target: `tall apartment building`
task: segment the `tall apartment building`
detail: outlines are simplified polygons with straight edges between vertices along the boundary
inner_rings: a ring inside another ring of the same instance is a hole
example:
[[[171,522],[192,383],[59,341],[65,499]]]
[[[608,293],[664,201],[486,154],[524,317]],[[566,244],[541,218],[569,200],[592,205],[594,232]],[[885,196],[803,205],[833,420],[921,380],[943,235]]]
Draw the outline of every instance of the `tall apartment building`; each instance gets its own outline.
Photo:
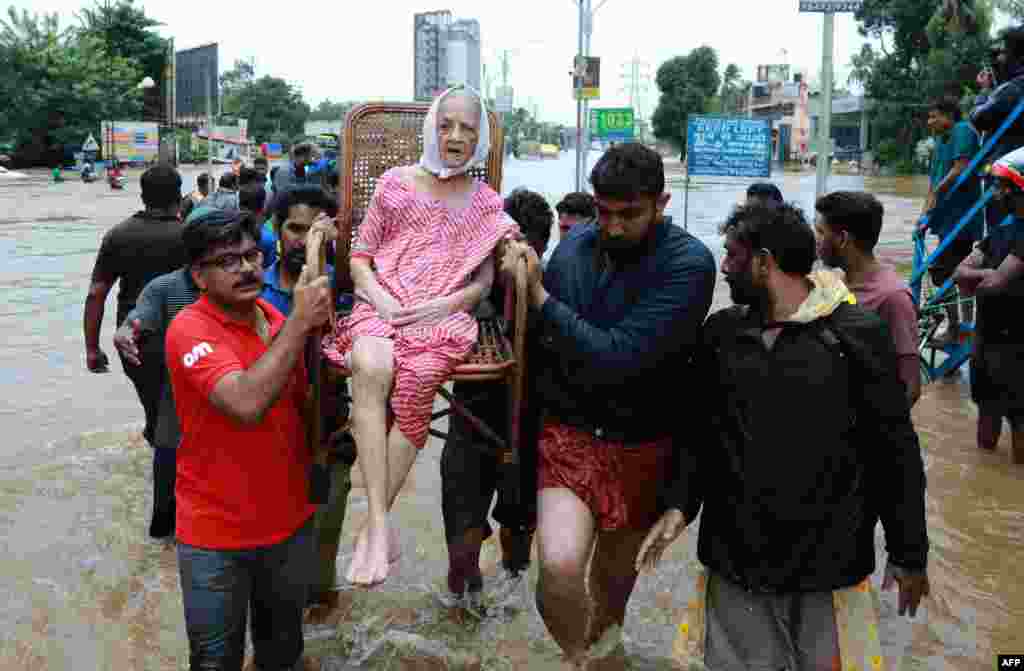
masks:
[[[479,22],[474,19],[460,19],[452,23],[448,30],[448,42],[447,46],[448,56],[447,83],[451,85],[466,84],[479,91],[481,87],[481,31]]]
[[[481,77],[481,37],[479,21],[471,19],[453,20],[451,12],[447,10],[414,15],[414,99],[430,101],[441,91],[451,85],[466,84],[479,90]]]

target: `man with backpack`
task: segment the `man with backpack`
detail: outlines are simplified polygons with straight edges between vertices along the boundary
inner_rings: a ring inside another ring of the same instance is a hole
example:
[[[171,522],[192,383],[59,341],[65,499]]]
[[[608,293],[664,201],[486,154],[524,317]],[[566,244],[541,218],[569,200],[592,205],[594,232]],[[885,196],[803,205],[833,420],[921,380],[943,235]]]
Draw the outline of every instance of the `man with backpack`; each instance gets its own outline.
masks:
[[[727,252],[721,265],[735,305],[708,318],[694,360],[699,370],[691,387],[702,391],[688,415],[701,423],[687,426],[691,458],[679,459],[676,481],[664,489],[665,512],[640,549],[637,568],[651,570],[675,535],[678,524],[692,522],[703,504],[697,552],[705,573],[698,579],[697,596],[681,622],[675,651],[678,662],[702,661],[709,668],[762,668],[771,669],[878,668],[881,652],[869,578],[875,567],[874,530],[879,517],[884,527],[888,560],[883,588],[899,583],[901,613],[914,614],[928,591],[923,461],[889,332],[878,316],[860,307],[836,273],[812,272],[816,239],[801,210],[793,205],[748,204],[737,208],[722,227]]]

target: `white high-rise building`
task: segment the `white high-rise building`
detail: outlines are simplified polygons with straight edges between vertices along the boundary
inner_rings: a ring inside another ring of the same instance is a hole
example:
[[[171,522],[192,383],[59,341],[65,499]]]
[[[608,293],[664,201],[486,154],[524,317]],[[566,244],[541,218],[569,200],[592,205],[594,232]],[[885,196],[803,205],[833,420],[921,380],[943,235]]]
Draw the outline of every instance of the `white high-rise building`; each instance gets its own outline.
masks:
[[[479,21],[471,19],[453,20],[451,11],[444,11],[416,14],[414,18],[414,99],[431,101],[440,91],[452,85],[465,84],[480,90],[481,74],[481,43]]]
[[[447,81],[448,85],[468,85],[479,91],[481,87],[481,45],[480,26],[478,21],[474,19],[464,19],[453,22],[448,29],[448,39],[447,44],[448,58]]]

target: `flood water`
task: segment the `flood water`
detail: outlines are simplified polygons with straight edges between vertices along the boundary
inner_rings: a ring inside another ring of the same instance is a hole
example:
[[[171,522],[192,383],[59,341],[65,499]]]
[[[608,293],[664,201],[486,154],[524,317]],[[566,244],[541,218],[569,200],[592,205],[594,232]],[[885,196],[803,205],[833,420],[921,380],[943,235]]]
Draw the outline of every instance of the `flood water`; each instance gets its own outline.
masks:
[[[81,320],[89,273],[103,232],[141,206],[136,179],[125,192],[113,193],[100,184],[50,184],[36,172],[28,182],[0,182],[0,427],[0,600],[0,670],[186,669],[187,645],[173,548],[146,539],[150,500],[150,452],[137,433],[142,413],[110,345],[115,302],[109,300],[102,343],[112,361],[111,374],[95,375],[85,372]],[[976,414],[963,377],[928,386],[914,413],[926,457],[932,596],[914,622],[894,616],[894,595],[882,597],[882,641],[891,669],[990,669],[997,653],[1024,653],[1024,582],[1016,577],[1024,528],[1024,468],[1010,465],[1007,430],[996,454],[978,452],[974,438]],[[483,620],[445,606],[440,599],[447,562],[440,516],[439,444],[434,440],[422,454],[395,510],[401,520],[403,557],[386,586],[372,592],[343,589],[337,617],[309,628],[307,650],[326,668],[432,668],[531,669],[559,667],[557,651],[531,603],[534,574],[506,599],[499,599],[496,544],[488,542],[483,558],[490,608]],[[693,594],[696,526],[676,545],[657,575],[641,578],[631,604],[624,635],[635,669],[670,668],[669,656],[679,618]],[[909,257],[909,232],[923,196],[921,179],[873,179],[865,186],[881,197],[888,211],[880,249],[882,257],[901,264]],[[689,195],[687,227],[721,256],[717,226],[747,185],[695,182]],[[508,161],[503,190],[528,185],[555,200],[573,188],[573,158],[565,155],[556,161]],[[774,179],[786,196],[813,212],[814,176],[783,174]],[[340,566],[347,566],[352,531],[365,515],[365,501],[357,489],[351,497]],[[669,214],[683,224],[683,183],[675,180]],[[866,188],[859,176],[834,176],[830,188]],[[185,168],[187,188],[199,171]],[[716,305],[727,305],[727,294],[718,292]],[[885,543],[878,533],[879,558]]]

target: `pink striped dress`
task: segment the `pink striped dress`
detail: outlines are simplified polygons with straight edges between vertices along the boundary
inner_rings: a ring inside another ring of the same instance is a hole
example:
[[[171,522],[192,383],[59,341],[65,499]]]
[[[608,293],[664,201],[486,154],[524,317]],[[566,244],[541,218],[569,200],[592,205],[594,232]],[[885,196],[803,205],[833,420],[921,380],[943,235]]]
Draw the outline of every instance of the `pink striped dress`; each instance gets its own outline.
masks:
[[[515,223],[503,213],[503,199],[482,181],[467,208],[455,210],[404,182],[395,168],[380,177],[351,255],[372,259],[378,282],[405,308],[451,294],[467,286],[473,274],[503,238],[515,230]],[[351,314],[339,322],[335,337],[326,339],[324,354],[334,362],[347,366],[354,341],[363,336],[393,339],[395,375],[391,403],[399,429],[419,450],[426,445],[434,396],[456,367],[467,358],[478,336],[476,320],[467,313],[456,313],[437,323],[396,328],[380,318],[372,305],[359,300]]]

